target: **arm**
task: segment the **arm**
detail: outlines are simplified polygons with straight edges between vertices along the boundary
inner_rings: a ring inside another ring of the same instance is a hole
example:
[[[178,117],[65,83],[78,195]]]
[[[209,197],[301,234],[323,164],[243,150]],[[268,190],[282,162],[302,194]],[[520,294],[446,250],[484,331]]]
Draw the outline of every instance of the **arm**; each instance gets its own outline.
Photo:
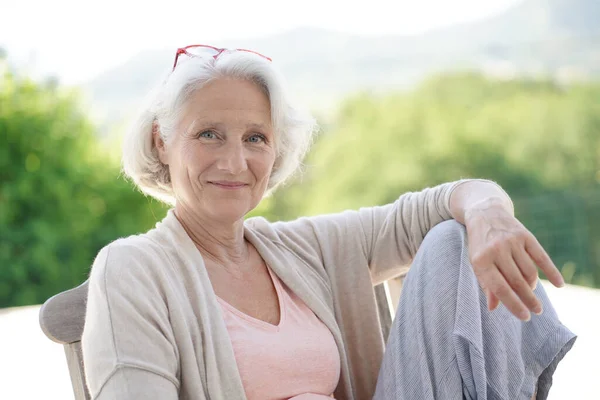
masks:
[[[416,192],[405,193],[394,202],[383,206],[369,207],[339,213],[299,219],[295,221],[273,224],[279,235],[286,244],[309,257],[311,252],[317,255],[320,265],[335,273],[343,266],[361,268],[368,267],[374,285],[401,274],[405,271],[415,255],[426,234],[438,223],[452,218],[450,207],[450,201],[454,191],[469,181],[458,181],[443,184]]]
[[[82,339],[82,348],[86,379],[92,399],[177,399],[179,382],[176,377],[178,359],[169,321],[167,308],[156,280],[153,276],[149,257],[134,246],[111,244],[100,251],[93,265],[90,278],[85,324]]]

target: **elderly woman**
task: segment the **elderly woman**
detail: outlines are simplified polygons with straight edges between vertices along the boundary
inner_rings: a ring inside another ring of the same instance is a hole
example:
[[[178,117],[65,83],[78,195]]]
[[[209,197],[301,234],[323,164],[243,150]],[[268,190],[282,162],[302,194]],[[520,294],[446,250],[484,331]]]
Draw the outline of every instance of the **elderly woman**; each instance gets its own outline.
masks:
[[[199,45],[178,49],[173,70],[154,93],[134,129],[124,138],[123,170],[143,192],[172,205],[165,218],[148,232],[114,241],[100,251],[91,270],[85,327],[82,342],[87,382],[93,399],[341,399],[515,399],[546,398],[555,368],[576,339],[560,322],[538,280],[537,264],[555,286],[563,286],[562,277],[533,235],[514,217],[511,200],[497,184],[484,180],[463,180],[404,194],[391,204],[285,222],[270,222],[262,218],[244,218],[262,199],[296,171],[315,131],[314,121],[292,104],[270,59],[248,50],[227,50]],[[385,352],[372,286],[400,274],[406,264],[411,264]]]

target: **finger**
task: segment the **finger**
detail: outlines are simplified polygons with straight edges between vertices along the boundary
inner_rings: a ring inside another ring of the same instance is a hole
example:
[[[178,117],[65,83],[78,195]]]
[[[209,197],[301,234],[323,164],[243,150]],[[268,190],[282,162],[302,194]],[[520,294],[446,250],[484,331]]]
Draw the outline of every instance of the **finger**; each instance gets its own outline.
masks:
[[[527,308],[519,298],[504,277],[497,265],[493,265],[495,266],[488,268],[484,274],[485,286],[496,296],[498,300],[504,304],[511,313],[521,320],[528,321],[530,318],[530,314]]]
[[[565,283],[563,278],[560,272],[554,264],[549,256],[538,241],[533,235],[529,235],[525,242],[525,249],[535,263],[546,275],[550,281],[552,283],[557,287],[563,287]]]
[[[514,261],[520,270],[526,282],[527,282],[533,291],[536,288],[538,279],[538,272],[537,267],[535,263],[527,251],[522,247],[514,250],[512,255]]]
[[[486,289],[486,293],[488,308],[489,311],[493,311],[498,307],[500,303],[498,299],[490,290]]]
[[[527,252],[523,249],[519,249],[513,252],[513,259],[517,266],[520,270],[525,280],[529,286],[534,295],[536,294],[533,291],[536,289],[538,281],[538,274],[537,267],[532,259]],[[534,307],[530,307],[530,310],[538,315],[540,315],[543,311],[543,306],[541,302],[536,295],[536,303],[537,303]]]
[[[522,302],[528,309],[536,313],[541,312],[541,304],[533,292],[529,284],[525,279],[520,269],[514,261],[513,257],[509,254],[503,256],[496,264],[506,281]]]

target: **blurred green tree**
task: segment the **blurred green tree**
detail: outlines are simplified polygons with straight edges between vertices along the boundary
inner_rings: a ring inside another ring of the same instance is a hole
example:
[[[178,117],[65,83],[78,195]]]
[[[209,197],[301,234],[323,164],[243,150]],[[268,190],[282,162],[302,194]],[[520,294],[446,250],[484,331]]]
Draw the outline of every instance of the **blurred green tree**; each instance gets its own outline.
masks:
[[[588,194],[600,186],[600,85],[593,83],[563,86],[548,80],[519,79],[508,81],[492,80],[474,72],[432,77],[413,92],[378,96],[359,94],[347,100],[340,109],[333,128],[323,133],[310,154],[304,182],[281,193],[276,193],[265,213],[275,219],[289,219],[305,214],[311,215],[391,202],[402,193],[465,177],[485,177],[499,182],[516,201],[518,216],[540,239],[560,267],[572,270],[569,274],[573,282],[600,286],[600,264],[596,248],[600,246],[598,210],[600,198]]]
[[[433,77],[413,92],[377,96],[361,93],[345,101],[329,127],[321,135],[306,162],[305,173],[261,203],[251,215],[264,215],[272,221],[391,202],[404,192],[464,177],[484,177],[498,181],[515,200],[518,217],[529,227],[547,249],[569,282],[600,287],[600,102],[600,85],[592,83],[564,87],[549,81],[532,80],[494,81],[472,72]],[[97,133],[80,108],[77,93],[64,90],[55,82],[36,83],[5,70],[0,72],[0,307],[35,304],[84,281],[97,250],[114,239],[147,230],[163,217],[166,207],[143,196],[119,175],[118,140],[100,143]]]
[[[0,307],[41,303],[52,295],[76,285],[85,280],[94,257],[100,248],[116,238],[146,230],[164,213],[161,205],[146,199],[119,175],[118,164],[109,162],[106,151],[96,139],[93,127],[78,107],[78,97],[75,92],[63,91],[53,82],[37,83],[5,71],[0,80]]]
[[[432,78],[413,93],[377,97],[361,95],[348,100],[340,110],[335,127],[322,135],[309,157],[310,191],[304,211],[309,213],[392,201],[399,193],[466,176],[484,176],[499,181],[514,197],[534,195],[540,191],[593,186],[598,184],[600,133],[600,86],[591,84],[583,86],[561,87],[549,81],[518,80],[510,81],[494,81],[477,74],[468,73]]]

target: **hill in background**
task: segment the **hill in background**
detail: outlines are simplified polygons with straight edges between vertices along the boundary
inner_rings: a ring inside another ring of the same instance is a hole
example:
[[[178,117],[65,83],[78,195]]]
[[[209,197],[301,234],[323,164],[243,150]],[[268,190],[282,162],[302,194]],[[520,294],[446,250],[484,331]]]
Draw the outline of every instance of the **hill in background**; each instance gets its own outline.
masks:
[[[525,0],[501,14],[481,21],[458,25],[413,36],[396,36],[362,37],[320,29],[306,28],[295,29],[282,34],[255,39],[244,39],[214,43],[219,46],[251,48],[272,57],[286,76],[294,93],[315,108],[322,109],[335,104],[339,99],[350,93],[365,90],[377,92],[409,88],[425,77],[436,72],[460,69],[480,70],[496,76],[509,78],[516,75],[551,76],[564,81],[595,79],[600,75],[600,3],[596,0]],[[89,93],[94,109],[100,110],[107,122],[122,120],[143,98],[150,89],[170,67],[174,53],[173,49],[158,49],[139,53],[118,67],[107,71],[84,85],[84,89]]]

